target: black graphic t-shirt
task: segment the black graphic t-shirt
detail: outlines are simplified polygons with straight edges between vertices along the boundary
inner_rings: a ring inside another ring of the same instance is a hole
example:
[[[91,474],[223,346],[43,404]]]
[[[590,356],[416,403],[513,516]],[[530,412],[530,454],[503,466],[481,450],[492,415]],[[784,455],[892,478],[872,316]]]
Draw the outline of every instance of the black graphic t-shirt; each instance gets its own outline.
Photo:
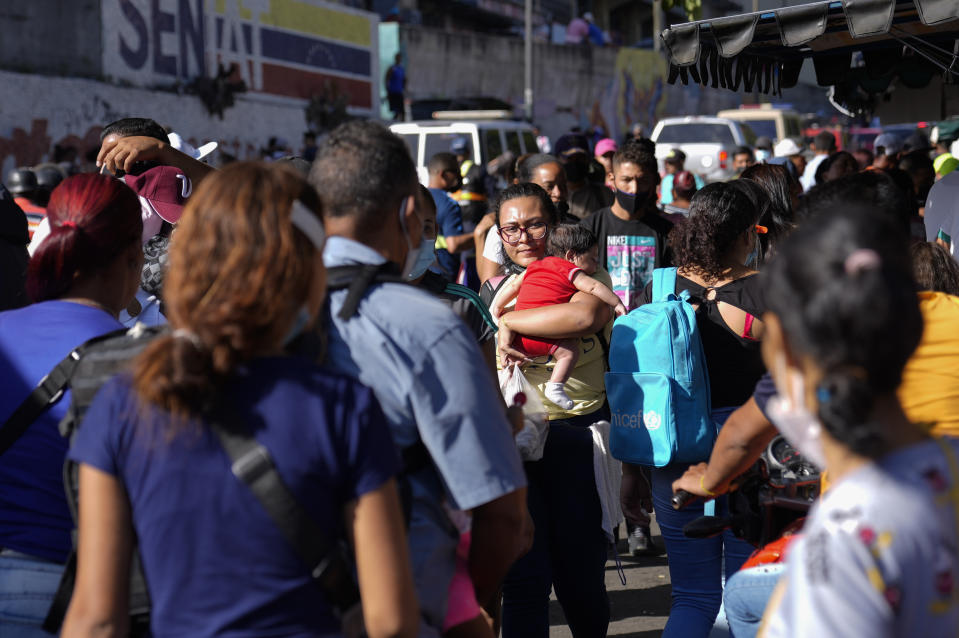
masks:
[[[600,265],[610,273],[614,291],[629,311],[640,305],[644,288],[652,279],[652,273],[655,268],[670,266],[671,261],[666,242],[667,235],[673,227],[672,223],[654,212],[646,215],[640,220],[622,220],[608,207],[597,211],[583,220],[580,225],[590,229],[598,238]]]

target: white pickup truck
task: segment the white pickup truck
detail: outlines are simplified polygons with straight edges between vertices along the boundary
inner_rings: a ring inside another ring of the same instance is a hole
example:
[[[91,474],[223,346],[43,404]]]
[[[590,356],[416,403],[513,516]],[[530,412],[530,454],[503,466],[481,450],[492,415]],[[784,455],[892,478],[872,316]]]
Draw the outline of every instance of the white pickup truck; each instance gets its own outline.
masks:
[[[735,172],[732,166],[735,149],[740,146],[752,146],[755,142],[756,137],[748,125],[730,119],[706,116],[687,116],[660,120],[654,129],[651,138],[656,144],[656,155],[660,165],[660,172],[664,171],[664,161],[672,149],[677,148],[686,154],[685,170],[698,174],[707,182],[724,181],[733,176]]]

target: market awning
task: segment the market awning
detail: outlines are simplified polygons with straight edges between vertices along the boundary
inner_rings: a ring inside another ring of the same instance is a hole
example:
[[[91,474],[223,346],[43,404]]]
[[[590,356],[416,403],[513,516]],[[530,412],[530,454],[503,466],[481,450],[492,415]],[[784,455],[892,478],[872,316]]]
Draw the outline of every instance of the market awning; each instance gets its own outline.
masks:
[[[814,3],[768,11],[674,25],[661,34],[670,64],[669,81],[695,82],[700,85],[781,95],[781,89],[795,87],[805,58],[813,58],[818,85],[837,86],[837,93],[876,95],[885,91],[893,80],[912,88],[925,87],[934,76],[950,84],[959,81],[957,46],[959,42],[959,0],[844,0]]]

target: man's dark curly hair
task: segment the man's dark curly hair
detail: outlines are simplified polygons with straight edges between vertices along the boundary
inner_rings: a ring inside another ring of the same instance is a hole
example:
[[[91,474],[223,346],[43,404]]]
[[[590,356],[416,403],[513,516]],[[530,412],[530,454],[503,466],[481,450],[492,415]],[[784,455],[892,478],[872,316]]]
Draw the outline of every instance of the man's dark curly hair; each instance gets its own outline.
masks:
[[[619,148],[613,156],[612,163],[614,173],[619,166],[625,163],[632,163],[641,168],[645,175],[655,176],[657,185],[659,182],[659,175],[658,162],[654,154],[650,153],[646,145],[634,140],[631,140]]]
[[[737,181],[709,184],[695,194],[691,200],[688,220],[673,229],[669,236],[669,243],[673,253],[673,261],[675,266],[699,275],[708,281],[720,280],[724,269],[723,259],[739,237],[757,223],[761,213],[754,200]]]

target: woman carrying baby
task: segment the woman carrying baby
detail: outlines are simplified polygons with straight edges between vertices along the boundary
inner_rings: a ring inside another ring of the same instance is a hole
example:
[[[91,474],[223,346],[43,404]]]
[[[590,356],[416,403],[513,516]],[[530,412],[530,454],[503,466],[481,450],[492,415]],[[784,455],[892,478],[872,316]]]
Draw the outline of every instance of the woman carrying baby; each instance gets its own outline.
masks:
[[[601,508],[594,480],[590,424],[608,417],[604,383],[604,346],[613,314],[611,305],[593,293],[577,290],[566,302],[503,312],[499,318],[498,367],[520,363],[528,380],[539,389],[547,409],[550,428],[542,460],[525,463],[529,482],[528,506],[536,528],[532,550],[514,565],[504,584],[503,638],[522,637],[545,638],[549,630],[549,593],[554,588],[574,636],[605,636],[609,620],[609,603],[604,583],[607,541],[601,526]],[[547,193],[535,184],[514,184],[503,191],[494,207],[508,275],[488,281],[479,294],[490,307],[504,310],[510,306],[506,299],[524,287],[514,284],[531,266],[547,257],[547,245],[553,232],[557,232],[556,211]],[[536,341],[577,342],[577,358],[570,366],[565,391],[572,405],[566,409],[547,399],[546,389],[557,363],[556,354],[532,358],[514,346],[524,347],[517,335]],[[609,282],[608,274],[600,270],[596,278]],[[588,279],[585,273],[572,273],[573,279]]]

